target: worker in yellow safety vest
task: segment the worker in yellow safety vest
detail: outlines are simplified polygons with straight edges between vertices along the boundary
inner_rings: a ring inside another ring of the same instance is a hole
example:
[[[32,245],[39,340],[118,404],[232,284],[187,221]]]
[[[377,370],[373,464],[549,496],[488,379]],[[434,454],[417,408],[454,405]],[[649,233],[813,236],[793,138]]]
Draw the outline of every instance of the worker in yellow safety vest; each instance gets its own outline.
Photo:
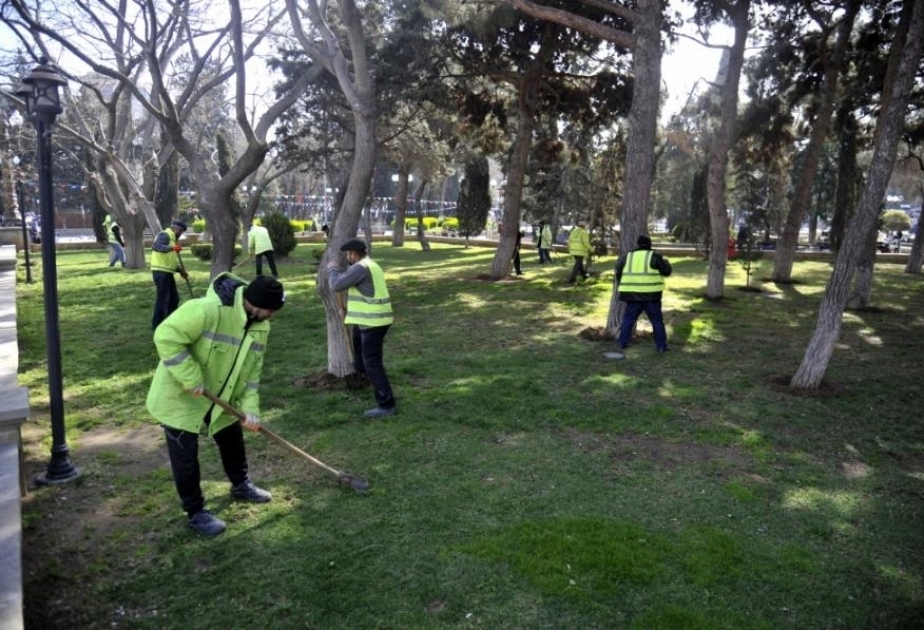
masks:
[[[331,288],[336,291],[347,291],[347,305],[344,323],[352,326],[351,332],[355,369],[358,374],[365,374],[373,387],[377,407],[365,410],[364,416],[373,420],[397,414],[395,398],[383,362],[383,340],[394,320],[390,297],[382,268],[368,256],[365,242],[359,239],[351,239],[339,248],[345,253],[350,266],[344,271],[335,259],[327,264]]]
[[[152,331],[179,306],[179,295],[174,275],[179,272],[183,278],[187,278],[187,273],[180,263],[179,254],[182,248],[178,241],[186,229],[186,224],[180,220],[174,220],[169,227],[157,234],[152,245],[152,253],[150,265],[156,290],[156,295],[152,326]]]
[[[654,340],[657,352],[662,353],[667,351],[667,337],[661,306],[662,295],[665,287],[664,278],[671,275],[672,267],[669,261],[659,253],[652,249],[652,241],[648,235],[640,235],[637,240],[637,248],[626,255],[620,256],[616,264],[616,279],[618,286],[618,300],[625,303],[624,312],[620,323],[618,341],[619,351],[605,353],[606,359],[617,360],[626,358],[623,350],[629,346],[635,325],[642,312],[646,314],[652,326]]]
[[[586,280],[589,275],[584,264],[585,259],[590,256],[591,248],[589,234],[586,229],[586,221],[578,221],[577,225],[572,229],[568,239],[569,254],[574,258],[574,263],[568,281],[570,283],[574,283],[580,274],[582,280]]]

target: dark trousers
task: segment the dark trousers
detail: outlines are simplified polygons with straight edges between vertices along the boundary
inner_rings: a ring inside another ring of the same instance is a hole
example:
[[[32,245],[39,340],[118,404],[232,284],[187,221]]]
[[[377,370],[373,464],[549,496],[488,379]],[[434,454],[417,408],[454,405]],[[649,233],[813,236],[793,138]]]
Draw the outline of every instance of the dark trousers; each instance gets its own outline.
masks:
[[[589,276],[584,267],[584,256],[580,256],[574,255],[574,262],[568,281],[573,283],[579,275],[582,279],[586,279]]]
[[[395,408],[395,399],[383,363],[383,344],[384,338],[390,326],[369,327],[361,328],[357,325],[352,326],[352,339],[354,359],[354,368],[356,372],[367,376],[373,387],[377,406],[384,408]]]
[[[655,344],[658,350],[667,350],[667,338],[665,326],[663,320],[661,301],[627,301],[620,326],[619,337],[619,344],[621,348],[625,348],[629,345],[634,325],[643,311],[652,325]]]
[[[159,324],[178,308],[179,304],[179,295],[174,275],[175,274],[162,271],[153,271],[153,278],[156,289],[156,297],[153,317],[152,322],[152,330],[156,329]]]
[[[515,271],[517,275],[522,275],[521,264],[520,251],[518,247],[514,252],[513,259],[513,263]]]
[[[539,248],[539,264],[552,263],[551,253],[549,249]]]
[[[256,275],[262,275],[262,266],[263,258],[265,257],[271,273],[274,278],[278,276],[275,262],[274,253],[271,249],[256,255],[255,261],[256,267]]]
[[[200,470],[198,458],[198,434],[164,426],[165,433],[175,485],[184,510],[189,517],[205,508],[200,482]],[[240,423],[235,423],[216,433],[213,439],[218,446],[221,459],[225,473],[234,486],[248,480],[248,468],[242,430]]]

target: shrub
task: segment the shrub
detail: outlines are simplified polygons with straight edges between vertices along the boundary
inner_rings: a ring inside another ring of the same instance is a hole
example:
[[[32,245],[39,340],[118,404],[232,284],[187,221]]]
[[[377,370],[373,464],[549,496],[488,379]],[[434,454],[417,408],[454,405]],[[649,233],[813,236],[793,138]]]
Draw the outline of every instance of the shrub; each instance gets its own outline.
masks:
[[[289,219],[282,213],[277,211],[264,215],[261,221],[262,225],[267,228],[272,242],[275,254],[280,257],[285,257],[289,255],[296,246],[295,230]]]
[[[312,231],[314,223],[312,220],[292,220],[291,223],[295,232],[305,232]]]
[[[192,222],[191,231],[195,233],[201,233],[205,231],[206,223],[204,219],[198,219]]]
[[[443,220],[442,227],[451,230],[459,230],[459,222],[458,218],[454,217],[448,217]]]
[[[203,261],[210,261],[212,257],[212,253],[213,247],[211,243],[207,243],[205,244],[198,244],[192,245],[189,249],[195,257]],[[235,259],[241,255],[242,249],[238,244],[234,250],[234,257]]]

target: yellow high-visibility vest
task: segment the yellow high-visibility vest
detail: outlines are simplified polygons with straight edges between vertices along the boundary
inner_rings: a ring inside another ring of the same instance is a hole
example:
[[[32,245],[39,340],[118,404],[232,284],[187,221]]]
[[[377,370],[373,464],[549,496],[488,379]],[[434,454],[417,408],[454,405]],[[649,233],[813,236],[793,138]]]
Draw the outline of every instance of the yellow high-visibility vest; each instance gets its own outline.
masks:
[[[619,291],[641,293],[654,293],[663,291],[665,287],[665,282],[659,271],[650,267],[651,259],[653,254],[653,250],[636,250],[628,254],[619,285]]]
[[[374,294],[370,297],[363,295],[356,286],[350,287],[348,294],[347,314],[344,323],[372,327],[379,327],[393,324],[393,315],[390,297],[385,280],[384,272],[379,265],[367,257],[353,264],[363,265],[371,272],[374,288]]]

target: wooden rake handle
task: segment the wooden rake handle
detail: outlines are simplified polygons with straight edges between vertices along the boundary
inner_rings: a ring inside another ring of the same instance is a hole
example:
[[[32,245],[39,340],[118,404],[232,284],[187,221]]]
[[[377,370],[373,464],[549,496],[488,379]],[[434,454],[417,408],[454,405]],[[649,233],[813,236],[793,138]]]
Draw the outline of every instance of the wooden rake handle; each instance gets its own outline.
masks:
[[[339,478],[345,476],[345,474],[324,463],[278,435],[261,425],[257,431],[264,435],[272,441],[313,464],[335,475]],[[242,422],[245,418],[245,414],[225,401],[206,390],[202,393],[205,397]]]

